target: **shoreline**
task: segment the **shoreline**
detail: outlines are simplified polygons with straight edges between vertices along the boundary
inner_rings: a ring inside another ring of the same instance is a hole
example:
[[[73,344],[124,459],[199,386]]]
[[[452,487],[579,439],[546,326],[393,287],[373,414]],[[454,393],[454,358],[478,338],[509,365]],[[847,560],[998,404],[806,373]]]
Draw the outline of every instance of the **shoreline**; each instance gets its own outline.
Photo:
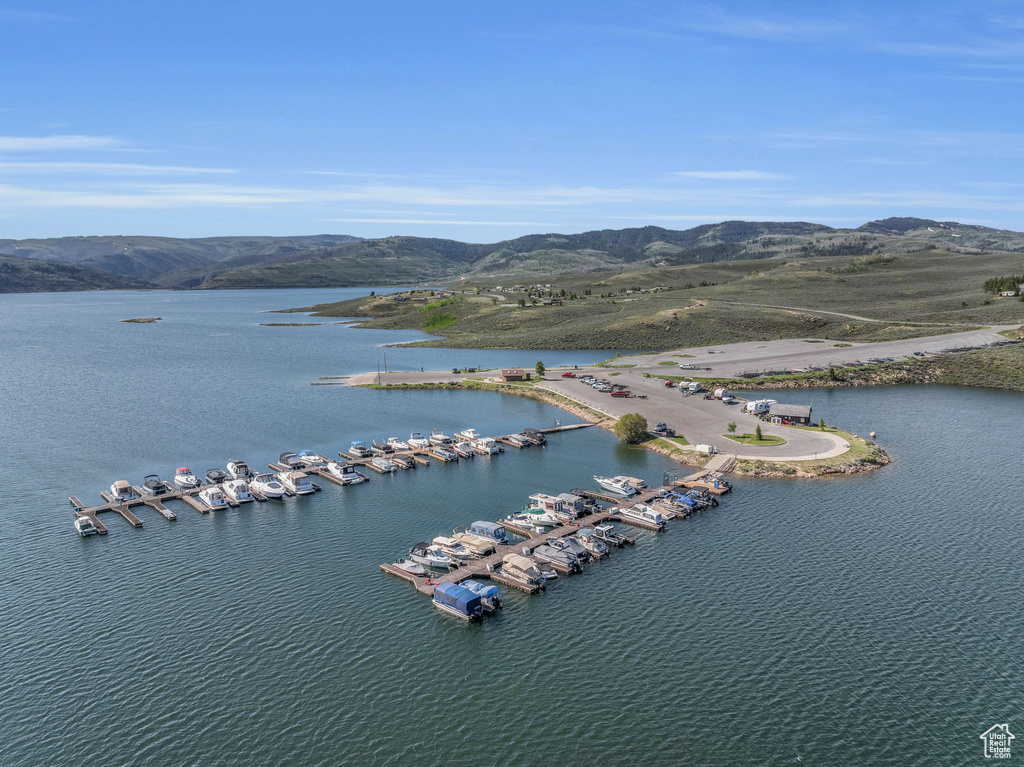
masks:
[[[736,458],[729,472],[740,477],[773,478],[817,478],[842,475],[847,476],[875,470],[889,464],[891,460],[885,450],[873,442],[830,426],[829,434],[843,437],[851,448],[838,456],[814,460],[771,460],[744,458]],[[388,391],[417,390],[487,391],[541,401],[554,406],[612,432],[618,418],[544,388],[531,385],[521,385],[474,380],[468,381],[406,383],[364,383],[350,384],[356,387]],[[657,452],[685,466],[701,469],[712,458],[652,434],[651,438],[635,446]]]

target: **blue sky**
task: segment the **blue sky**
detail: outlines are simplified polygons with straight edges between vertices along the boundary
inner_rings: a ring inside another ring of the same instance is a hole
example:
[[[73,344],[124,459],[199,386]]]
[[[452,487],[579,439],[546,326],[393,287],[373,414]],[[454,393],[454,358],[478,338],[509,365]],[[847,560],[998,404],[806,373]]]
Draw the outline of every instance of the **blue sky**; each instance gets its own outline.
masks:
[[[1024,230],[1024,6],[1021,2],[824,4],[816,3],[519,2],[514,3],[303,2],[38,2],[0,6],[0,33],[5,44],[0,82],[0,238],[90,234],[211,235],[345,233],[371,237],[405,233],[487,242],[527,233],[654,225],[677,229],[726,219],[803,220],[850,227],[878,217],[912,215]]]

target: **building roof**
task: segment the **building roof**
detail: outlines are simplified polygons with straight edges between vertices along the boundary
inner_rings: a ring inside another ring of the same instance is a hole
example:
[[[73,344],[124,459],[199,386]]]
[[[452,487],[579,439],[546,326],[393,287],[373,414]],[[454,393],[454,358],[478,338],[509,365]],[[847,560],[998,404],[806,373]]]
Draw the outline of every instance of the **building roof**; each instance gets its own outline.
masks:
[[[770,414],[786,417],[790,417],[809,418],[812,410],[811,406],[781,404],[775,403],[770,406]]]
[[[501,369],[501,375],[523,375],[525,371],[522,369]]]

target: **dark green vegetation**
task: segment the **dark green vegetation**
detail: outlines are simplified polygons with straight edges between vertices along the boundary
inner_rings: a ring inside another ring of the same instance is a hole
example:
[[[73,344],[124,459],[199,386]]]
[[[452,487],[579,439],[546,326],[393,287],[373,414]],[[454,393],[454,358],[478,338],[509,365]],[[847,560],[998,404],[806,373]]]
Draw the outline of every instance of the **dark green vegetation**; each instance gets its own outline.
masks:
[[[80,266],[18,257],[0,256],[0,293],[76,291],[104,289],[133,289],[147,287],[147,283],[127,277],[111,274]]]
[[[127,323],[148,324],[155,323],[161,320],[163,318],[155,317],[150,317],[146,318],[137,318],[122,320],[119,322]]]
[[[837,229],[805,222],[722,222],[680,231],[649,227],[568,234],[535,234],[493,244],[474,244],[434,238],[402,237],[363,240],[343,235],[322,235],[303,237],[223,237],[192,239],[153,237],[77,237],[40,240],[0,240],[0,253],[77,264],[163,286],[217,288],[359,286],[433,283],[460,278],[506,277],[512,280],[541,275],[593,273],[611,270],[660,271],[683,265],[775,259],[826,259],[864,256],[864,260],[836,266],[842,275],[873,269],[876,258],[939,248],[966,254],[999,252],[1024,253],[1024,234],[925,219],[894,218],[868,223],[856,229]],[[714,276],[692,276],[691,288],[708,288],[718,281]]]
[[[785,444],[786,440],[781,437],[770,435],[767,436],[755,434],[746,433],[741,435],[727,434],[722,436],[726,438],[744,444],[758,446],[775,446]]]
[[[629,444],[639,444],[645,441],[649,438],[648,430],[648,424],[646,418],[640,414],[634,413],[627,413],[620,417],[613,427],[614,434],[619,437],[622,442]]]
[[[996,294],[1002,291],[1017,291],[1022,283],[1024,285],[1024,275],[1013,275],[1006,277],[999,277],[991,278],[985,281],[983,288],[986,292]]]
[[[879,341],[955,332],[986,324],[1019,324],[1024,322],[1024,304],[1014,299],[992,298],[982,290],[978,273],[1006,273],[1023,260],[1016,254],[968,254],[943,251],[924,251],[883,257],[778,258],[552,277],[550,290],[514,290],[512,280],[469,281],[443,293],[444,306],[430,311],[424,308],[440,300],[437,291],[404,292],[402,302],[391,296],[376,296],[295,310],[330,317],[369,317],[366,327],[428,329],[423,313],[445,312],[444,338],[426,344],[462,348],[594,348],[659,349],[792,337],[829,340],[840,344],[855,341]]]

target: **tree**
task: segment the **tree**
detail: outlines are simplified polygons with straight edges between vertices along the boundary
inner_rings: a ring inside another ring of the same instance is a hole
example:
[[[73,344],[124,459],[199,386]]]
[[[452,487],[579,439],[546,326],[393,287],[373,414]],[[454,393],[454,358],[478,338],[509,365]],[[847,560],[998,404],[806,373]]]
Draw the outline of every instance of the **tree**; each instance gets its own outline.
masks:
[[[540,377],[544,375],[546,370],[544,365],[542,361],[538,361],[535,366],[535,371],[537,376]]]
[[[755,433],[755,440],[758,441],[762,441],[763,439],[762,433],[760,425],[759,424],[756,428]]]
[[[648,436],[648,423],[645,417],[636,413],[629,413],[622,416],[616,423],[614,427],[614,433],[619,437],[621,441],[630,444],[638,444],[646,440]]]
[[[371,297],[375,297],[376,295],[375,291],[370,291],[369,296]]]
[[[734,422],[730,422],[727,426],[727,430],[729,434],[735,433],[737,428],[737,424]]]
[[[819,423],[818,425],[821,430],[825,430],[825,424],[823,418],[819,418]]]
[[[521,307],[525,307],[527,301],[523,298],[519,298],[518,301],[518,306]]]

